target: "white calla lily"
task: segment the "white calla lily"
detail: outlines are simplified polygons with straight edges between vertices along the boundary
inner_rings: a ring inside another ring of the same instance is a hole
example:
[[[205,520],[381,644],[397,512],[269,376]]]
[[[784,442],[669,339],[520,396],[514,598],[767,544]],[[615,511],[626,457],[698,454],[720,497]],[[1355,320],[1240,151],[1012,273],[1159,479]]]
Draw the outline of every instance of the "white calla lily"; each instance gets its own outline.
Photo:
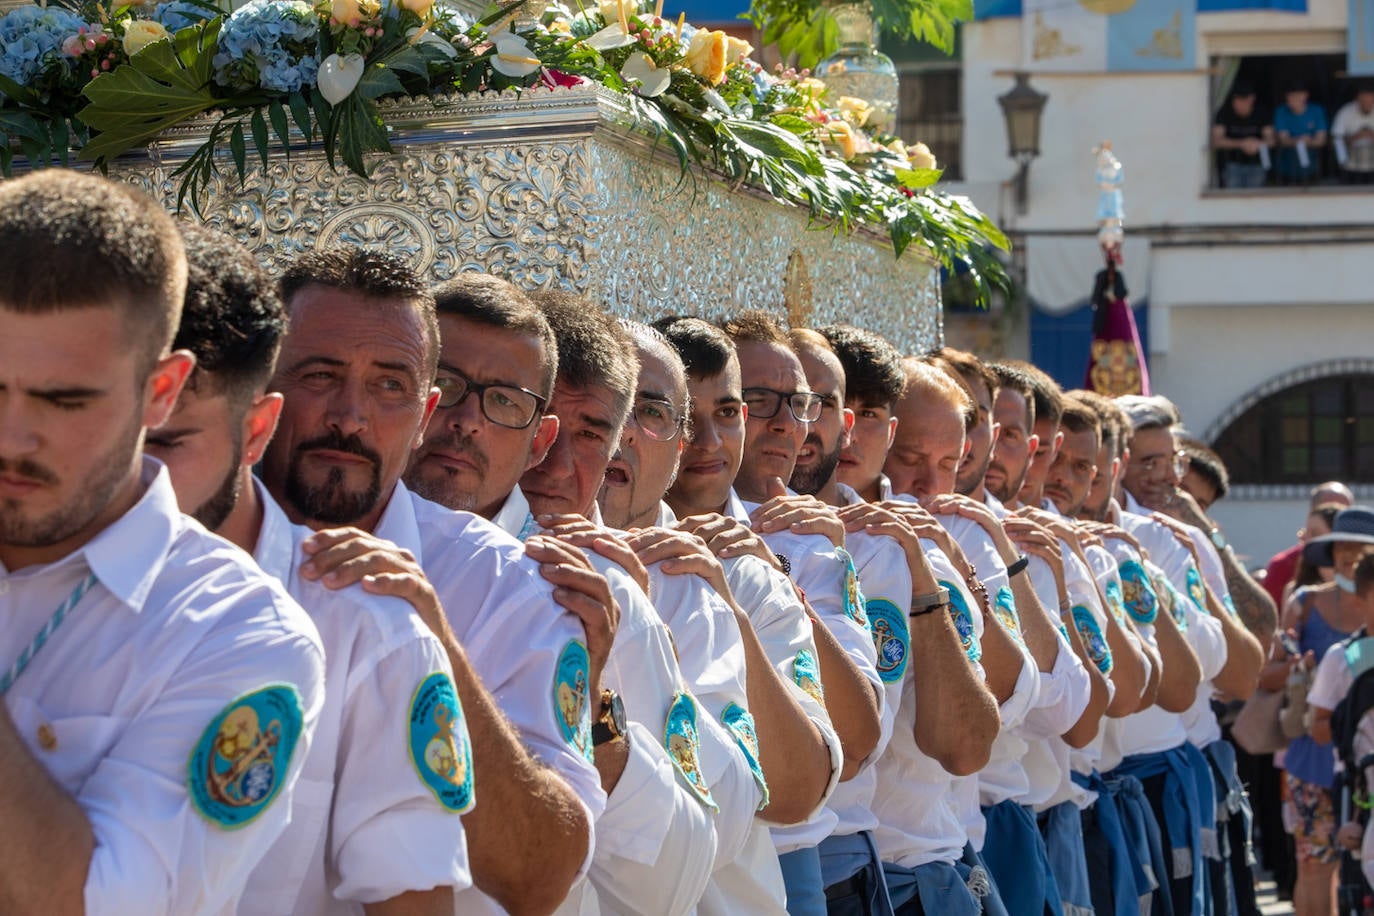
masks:
[[[620,72],[627,82],[638,83],[637,92],[640,96],[651,98],[661,95],[671,84],[671,76],[668,68],[659,68],[649,56],[642,52],[633,52],[627,59]]]
[[[522,78],[536,71],[542,66],[542,62],[536,57],[526,41],[511,33],[506,32],[492,36],[496,53],[492,57],[492,67],[498,72],[510,78]]]
[[[585,44],[595,50],[603,52],[630,45],[636,42],[636,37],[628,34],[624,28],[618,22],[607,26],[585,39]]]
[[[331,106],[337,106],[350,96],[362,78],[365,68],[365,61],[362,55],[354,53],[342,56],[336,53],[328,56],[320,65],[317,78],[318,87],[322,95]]]
[[[417,26],[407,30],[407,37],[412,45],[424,45],[435,48],[451,59],[456,59],[457,51],[450,42],[428,30],[428,26]]]

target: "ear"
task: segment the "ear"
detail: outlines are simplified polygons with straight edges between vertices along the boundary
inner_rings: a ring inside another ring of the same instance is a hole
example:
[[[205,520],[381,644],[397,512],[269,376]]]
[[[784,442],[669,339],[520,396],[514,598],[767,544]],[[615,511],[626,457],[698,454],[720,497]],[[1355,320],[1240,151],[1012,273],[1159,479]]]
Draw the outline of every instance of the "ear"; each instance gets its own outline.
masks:
[[[887,439],[887,448],[890,449],[895,441],[895,436],[898,428],[899,418],[894,416],[890,418]]]
[[[997,443],[1000,437],[1000,423],[996,422],[992,422],[992,435],[991,448],[995,449]]]
[[[855,421],[855,415],[853,410],[849,408],[843,408],[842,413],[842,422],[843,426],[839,444],[842,447],[846,447],[852,442],[852,431]]]
[[[557,439],[559,428],[559,421],[557,416],[551,414],[542,416],[539,420],[535,435],[532,440],[525,470],[536,467],[544,461],[550,449]]]
[[[961,462],[967,457],[971,449],[972,441],[966,436],[963,441],[963,445],[961,450],[960,461]]]
[[[279,393],[270,393],[257,397],[244,416],[242,433],[244,445],[241,465],[250,467],[258,462],[269,443],[276,429],[284,401],[283,395]]]
[[[426,399],[423,412],[423,417],[413,439],[411,447],[412,451],[417,450],[423,442],[427,427],[436,409],[441,393],[437,387],[432,386]]]
[[[1061,448],[1064,440],[1064,434],[1062,430],[1058,430],[1055,435],[1052,448],[1052,452],[1056,457]]]
[[[176,350],[162,357],[157,361],[145,384],[145,402],[143,416],[143,426],[147,428],[161,427],[171,416],[185,383],[195,366],[195,357],[189,350]]]
[[[1032,433],[1027,437],[1027,444],[1028,450],[1027,454],[1034,456],[1039,447],[1040,442],[1038,434]]]

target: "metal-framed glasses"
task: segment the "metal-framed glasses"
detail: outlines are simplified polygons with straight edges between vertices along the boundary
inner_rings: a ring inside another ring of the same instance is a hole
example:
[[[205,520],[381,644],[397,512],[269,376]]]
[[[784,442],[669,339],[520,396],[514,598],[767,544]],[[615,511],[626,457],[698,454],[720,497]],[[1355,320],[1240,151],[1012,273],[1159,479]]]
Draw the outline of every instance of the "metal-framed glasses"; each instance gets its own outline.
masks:
[[[1139,466],[1149,475],[1153,477],[1163,472],[1168,462],[1172,462],[1172,471],[1176,477],[1181,478],[1186,474],[1190,464],[1190,460],[1186,452],[1182,450],[1178,450],[1171,455],[1157,455],[1140,461]]]
[[[662,442],[674,439],[681,433],[687,415],[674,408],[670,402],[664,399],[645,397],[637,397],[631,412],[631,417],[636,427],[651,439]]]
[[[775,417],[785,400],[792,415],[797,422],[810,423],[819,419],[823,403],[822,396],[813,392],[784,392],[762,387],[743,388],[742,396],[750,418],[769,419]]]
[[[452,408],[462,403],[469,394],[475,394],[478,398],[482,414],[489,421],[499,426],[512,429],[525,429],[540,414],[547,402],[545,398],[527,389],[503,384],[478,384],[456,372],[438,375],[434,385],[440,390],[438,406],[442,408]]]

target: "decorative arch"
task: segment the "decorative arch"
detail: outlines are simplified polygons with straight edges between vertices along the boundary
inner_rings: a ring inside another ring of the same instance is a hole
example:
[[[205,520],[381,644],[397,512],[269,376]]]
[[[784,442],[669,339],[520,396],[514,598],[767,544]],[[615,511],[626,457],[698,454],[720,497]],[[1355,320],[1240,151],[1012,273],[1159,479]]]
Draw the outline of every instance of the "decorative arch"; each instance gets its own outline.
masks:
[[[1295,484],[1322,477],[1374,482],[1374,358],[1350,357],[1306,365],[1275,376],[1238,399],[1212,423],[1203,437],[1222,455],[1240,484]]]

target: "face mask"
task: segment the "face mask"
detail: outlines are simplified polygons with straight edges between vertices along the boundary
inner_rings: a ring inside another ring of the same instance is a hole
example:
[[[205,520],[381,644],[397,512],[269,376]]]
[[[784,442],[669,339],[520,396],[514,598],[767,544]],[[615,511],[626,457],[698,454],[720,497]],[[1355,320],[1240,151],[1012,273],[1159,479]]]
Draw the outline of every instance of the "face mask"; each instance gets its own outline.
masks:
[[[1337,572],[1334,576],[1334,580],[1340,590],[1349,594],[1356,594],[1356,585],[1353,579],[1347,577]]]

